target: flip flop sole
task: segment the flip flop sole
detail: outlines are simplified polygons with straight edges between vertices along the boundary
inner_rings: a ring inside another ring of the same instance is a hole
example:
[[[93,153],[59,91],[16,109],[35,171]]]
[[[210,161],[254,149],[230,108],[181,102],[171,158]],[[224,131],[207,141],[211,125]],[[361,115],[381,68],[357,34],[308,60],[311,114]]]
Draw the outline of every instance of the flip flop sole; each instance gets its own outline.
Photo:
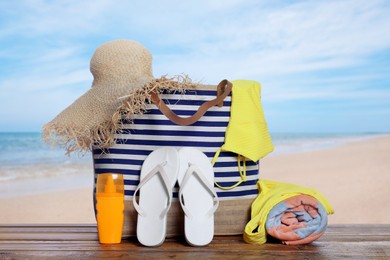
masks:
[[[168,207],[169,196],[172,196],[172,189],[176,183],[178,171],[178,153],[176,149],[169,147],[164,147],[153,151],[145,160],[142,167],[140,177],[141,182],[149,173],[155,169],[157,165],[161,164],[170,181],[169,186],[171,191],[167,191],[161,174],[156,174],[150,179],[140,188],[139,197],[139,207],[142,209],[143,213],[138,215],[137,224],[137,237],[140,243],[146,246],[158,246],[162,244],[165,239],[166,233],[166,225],[167,219],[166,215],[162,218],[160,217],[162,212]]]
[[[210,209],[212,209],[214,205],[214,200],[213,196],[197,175],[192,174],[189,178],[182,190],[182,198],[186,208],[190,214],[190,216],[185,215],[184,225],[186,241],[193,246],[203,246],[208,244],[212,241],[214,234],[214,215],[210,213]],[[180,186],[190,164],[191,165],[196,165],[196,168],[202,172],[200,173],[212,188],[213,187],[214,181],[214,175],[213,168],[209,159],[205,154],[200,151],[193,148],[183,148],[179,150],[180,166],[178,181]]]

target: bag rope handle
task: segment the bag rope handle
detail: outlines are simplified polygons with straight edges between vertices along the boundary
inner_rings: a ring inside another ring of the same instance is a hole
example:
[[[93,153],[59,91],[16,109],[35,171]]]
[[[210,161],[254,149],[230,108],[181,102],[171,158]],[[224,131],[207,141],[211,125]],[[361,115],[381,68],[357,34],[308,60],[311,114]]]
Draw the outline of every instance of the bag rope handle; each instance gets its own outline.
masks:
[[[151,99],[152,103],[156,105],[163,114],[174,123],[180,125],[187,126],[185,125],[190,125],[196,122],[206,113],[208,109],[216,105],[220,107],[223,103],[223,101],[230,93],[232,89],[232,83],[225,79],[219,83],[217,87],[218,91],[218,95],[215,99],[205,102],[201,105],[196,113],[189,117],[181,117],[175,114],[159,97],[158,93],[154,92],[151,93]]]

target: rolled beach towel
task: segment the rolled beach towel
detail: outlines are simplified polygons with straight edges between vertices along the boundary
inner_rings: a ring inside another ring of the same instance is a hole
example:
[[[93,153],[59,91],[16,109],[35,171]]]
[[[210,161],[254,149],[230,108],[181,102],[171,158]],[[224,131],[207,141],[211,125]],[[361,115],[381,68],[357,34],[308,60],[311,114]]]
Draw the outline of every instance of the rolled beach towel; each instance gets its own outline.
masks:
[[[323,235],[327,227],[327,216],[335,212],[324,196],[318,191],[297,185],[265,180],[260,180],[258,183],[259,194],[252,205],[251,219],[245,227],[244,239],[247,243],[256,244],[264,244],[267,240],[267,234],[282,241],[282,243],[289,245],[306,244],[311,242]]]
[[[320,202],[316,199],[307,195],[299,195],[287,199],[274,206],[269,213],[266,222],[266,230],[268,234],[282,241],[282,243],[289,245],[304,244],[312,242],[323,235],[327,227],[327,212]]]

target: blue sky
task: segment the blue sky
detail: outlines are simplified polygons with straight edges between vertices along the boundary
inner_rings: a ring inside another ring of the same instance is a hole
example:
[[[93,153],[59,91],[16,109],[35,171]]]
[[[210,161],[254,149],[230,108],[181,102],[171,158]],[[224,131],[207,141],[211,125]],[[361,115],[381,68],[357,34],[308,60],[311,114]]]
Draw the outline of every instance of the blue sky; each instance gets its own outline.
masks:
[[[96,47],[105,42],[116,39],[133,39],[145,45],[153,54],[153,71],[155,76],[186,73],[195,81],[216,85],[221,79],[253,79],[262,83],[262,102],[271,132],[390,132],[390,1],[379,1],[270,1],[249,0],[191,1],[111,1],[107,0],[93,1],[0,1],[0,131],[40,131],[41,127],[90,88],[93,76],[89,73],[89,61]]]

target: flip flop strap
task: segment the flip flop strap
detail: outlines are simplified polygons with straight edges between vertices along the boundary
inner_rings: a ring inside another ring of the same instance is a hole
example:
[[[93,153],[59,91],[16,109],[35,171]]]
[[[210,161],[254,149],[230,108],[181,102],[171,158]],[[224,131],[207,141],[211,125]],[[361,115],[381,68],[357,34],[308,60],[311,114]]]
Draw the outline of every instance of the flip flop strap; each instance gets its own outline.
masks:
[[[182,193],[185,188],[188,181],[192,175],[196,175],[209,192],[213,195],[214,199],[214,206],[208,211],[207,216],[210,216],[214,214],[214,213],[217,209],[219,205],[219,202],[218,197],[211,183],[205,177],[201,170],[196,165],[192,164],[191,163],[189,167],[187,170],[179,189],[179,200],[181,205],[184,212],[187,217],[192,217],[191,213],[189,211],[184,204],[182,196]]]
[[[154,168],[141,180],[134,193],[133,198],[133,203],[134,207],[138,213],[139,214],[145,218],[146,214],[142,209],[138,203],[136,199],[136,195],[142,187],[143,186],[151,179],[156,175],[158,174],[162,177],[163,183],[168,195],[168,200],[167,207],[162,211],[160,215],[160,219],[164,218],[168,211],[171,205],[172,201],[172,192],[171,181],[167,175],[164,168],[163,167],[166,163],[167,162],[158,165]]]

